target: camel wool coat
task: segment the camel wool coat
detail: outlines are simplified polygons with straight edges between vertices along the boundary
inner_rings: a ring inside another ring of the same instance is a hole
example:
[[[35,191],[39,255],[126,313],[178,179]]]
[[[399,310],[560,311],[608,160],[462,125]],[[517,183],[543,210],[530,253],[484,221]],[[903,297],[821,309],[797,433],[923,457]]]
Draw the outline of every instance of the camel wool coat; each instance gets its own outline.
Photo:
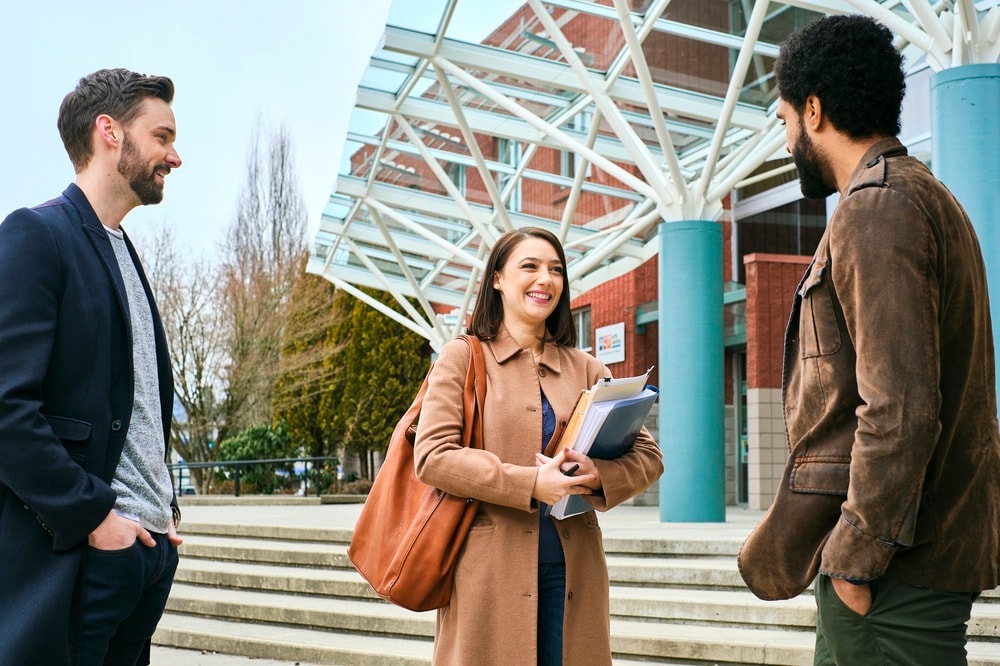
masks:
[[[423,405],[414,449],[416,474],[422,481],[457,496],[481,499],[479,510],[457,564],[451,605],[438,611],[433,664],[438,665],[520,666],[536,663],[537,590],[539,507],[531,495],[536,475],[535,454],[542,448],[542,391],[556,414],[557,429],[568,419],[581,392],[609,373],[599,360],[580,350],[547,343],[536,367],[528,350],[521,349],[503,327],[495,340],[483,343],[487,376],[483,450],[462,448],[459,441],[463,415],[462,392],[470,355],[468,344],[458,339],[445,345],[433,368]],[[566,591],[563,654],[565,664],[611,665],[608,575],[600,527],[594,511],[556,522],[566,561]],[[628,454],[615,461],[594,460],[602,477],[603,495],[587,496],[597,510],[602,512],[646,490],[663,471],[661,451],[645,428]]]

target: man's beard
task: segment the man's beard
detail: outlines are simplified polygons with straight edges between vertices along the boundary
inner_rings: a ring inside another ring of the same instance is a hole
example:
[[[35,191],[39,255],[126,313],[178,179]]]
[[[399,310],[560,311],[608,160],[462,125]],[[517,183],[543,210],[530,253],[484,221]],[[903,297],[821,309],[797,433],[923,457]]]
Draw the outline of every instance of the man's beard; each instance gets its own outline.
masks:
[[[123,138],[122,151],[117,168],[118,172],[127,179],[131,188],[138,197],[142,205],[147,205],[161,203],[163,196],[163,186],[156,181],[156,173],[158,169],[165,172],[169,172],[169,166],[164,164],[147,170],[141,155],[126,133]]]
[[[802,194],[808,199],[824,199],[837,191],[836,187],[829,185],[827,175],[824,170],[824,165],[815,147],[801,122],[798,138],[792,152],[793,160],[797,168]]]

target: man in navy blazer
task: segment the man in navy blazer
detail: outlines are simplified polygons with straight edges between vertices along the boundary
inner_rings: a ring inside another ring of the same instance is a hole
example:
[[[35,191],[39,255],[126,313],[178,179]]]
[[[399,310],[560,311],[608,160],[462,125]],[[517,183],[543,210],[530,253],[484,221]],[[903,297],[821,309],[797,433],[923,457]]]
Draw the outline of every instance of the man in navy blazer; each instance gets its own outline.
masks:
[[[166,175],[182,163],[174,147],[173,82],[116,68],[85,76],[61,104],[58,126],[77,177],[60,197],[34,208],[14,211],[0,225],[0,666],[72,666],[149,664],[149,640],[162,613],[177,564],[177,506],[166,464],[174,385],[164,333],[154,299],[134,249],[119,224],[132,207],[160,202]]]

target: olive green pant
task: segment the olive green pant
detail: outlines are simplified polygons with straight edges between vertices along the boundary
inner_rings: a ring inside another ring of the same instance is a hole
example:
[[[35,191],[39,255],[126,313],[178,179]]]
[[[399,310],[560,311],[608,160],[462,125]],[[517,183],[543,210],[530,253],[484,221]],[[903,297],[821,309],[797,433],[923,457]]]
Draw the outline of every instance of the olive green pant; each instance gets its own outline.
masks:
[[[814,666],[962,666],[966,664],[966,624],[970,617],[972,604],[977,594],[943,592],[914,587],[889,577],[883,577],[872,582],[872,607],[864,617],[850,609],[839,599],[828,576],[819,575],[814,585],[817,608],[817,633]]]

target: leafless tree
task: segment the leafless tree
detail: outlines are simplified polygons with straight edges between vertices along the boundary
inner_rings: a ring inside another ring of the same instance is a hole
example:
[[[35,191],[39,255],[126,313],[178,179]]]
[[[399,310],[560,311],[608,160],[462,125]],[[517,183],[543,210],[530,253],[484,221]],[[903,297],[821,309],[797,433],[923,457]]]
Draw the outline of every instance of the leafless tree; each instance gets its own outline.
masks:
[[[219,300],[221,284],[214,266],[204,257],[182,260],[171,229],[165,227],[154,230],[156,241],[143,243],[140,249],[146,248],[143,259],[161,315],[171,355],[175,386],[175,398],[182,412],[176,415],[170,441],[174,449],[186,462],[209,462],[217,459],[217,437],[222,421],[223,397],[226,393],[224,371],[227,364],[227,336]],[[200,469],[193,469],[192,477],[201,492],[207,492],[212,476]]]
[[[222,264],[224,301],[222,309],[229,335],[229,363],[226,370],[225,431],[221,435],[234,434],[249,426],[270,423],[274,386],[279,371],[282,337],[291,290],[301,268],[301,258],[306,250],[306,210],[295,173],[291,138],[284,125],[262,137],[259,123],[254,130],[247,158],[246,180],[240,195],[236,215],[228,231]]]
[[[306,212],[295,174],[290,136],[284,126],[262,138],[259,125],[254,129],[247,158],[247,175],[221,256],[206,258],[179,251],[171,230],[165,226],[140,231],[139,249],[161,313],[173,365],[178,412],[171,438],[173,448],[188,462],[206,462],[218,459],[218,442],[253,425],[270,424],[275,383],[279,373],[282,342],[292,287],[302,273],[306,251]],[[208,492],[211,474],[191,470],[200,491]]]

